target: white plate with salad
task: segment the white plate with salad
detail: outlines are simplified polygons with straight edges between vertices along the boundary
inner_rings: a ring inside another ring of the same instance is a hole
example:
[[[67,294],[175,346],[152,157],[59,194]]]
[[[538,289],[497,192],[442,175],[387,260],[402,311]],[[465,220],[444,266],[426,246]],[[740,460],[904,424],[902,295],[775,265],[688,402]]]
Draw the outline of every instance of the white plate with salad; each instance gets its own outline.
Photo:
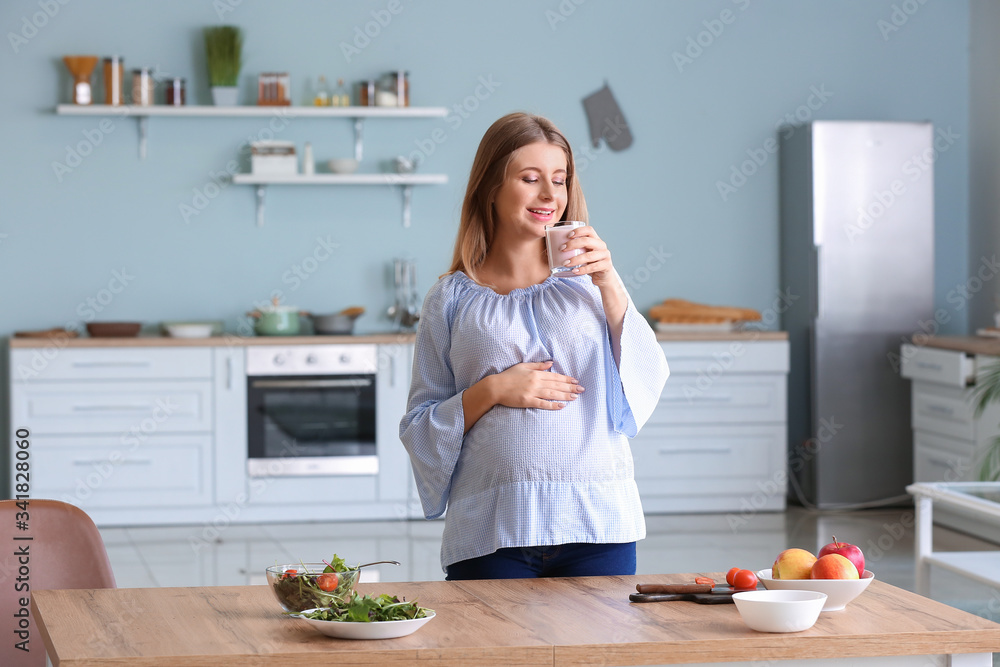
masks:
[[[338,606],[311,609],[287,615],[302,619],[326,636],[344,639],[385,639],[401,637],[414,633],[433,618],[436,613],[432,610],[417,606],[415,602],[400,601],[397,597],[383,594],[375,596],[353,596],[350,601]]]

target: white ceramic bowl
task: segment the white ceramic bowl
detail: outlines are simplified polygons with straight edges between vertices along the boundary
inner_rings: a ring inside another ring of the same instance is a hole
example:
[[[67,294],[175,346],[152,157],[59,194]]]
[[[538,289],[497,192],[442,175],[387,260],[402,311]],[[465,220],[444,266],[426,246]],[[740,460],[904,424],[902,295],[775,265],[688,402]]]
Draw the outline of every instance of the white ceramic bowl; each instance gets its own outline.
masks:
[[[327,162],[327,165],[331,172],[339,174],[350,174],[355,172],[359,165],[358,160],[350,158],[341,158],[339,159],[332,159]]]
[[[328,621],[311,619],[295,613],[291,616],[304,620],[317,630],[326,636],[344,639],[385,639],[401,637],[414,633],[425,624],[434,618],[435,612],[429,612],[427,617],[396,621],[368,622]],[[304,614],[315,610],[305,610]]]
[[[764,569],[756,573],[761,584],[768,590],[803,590],[820,592],[827,595],[827,600],[822,612],[843,610],[845,606],[863,592],[874,579],[874,575],[871,571],[866,569],[863,578],[855,580],[810,579],[792,580],[781,580],[771,578],[771,569]]]
[[[803,631],[814,625],[827,598],[825,594],[812,591],[798,590],[756,590],[733,594],[733,599],[741,617],[749,628],[761,632],[782,633]]]
[[[212,323],[173,323],[169,324],[163,324],[169,336],[177,338],[203,338],[208,337],[212,334],[214,326]]]

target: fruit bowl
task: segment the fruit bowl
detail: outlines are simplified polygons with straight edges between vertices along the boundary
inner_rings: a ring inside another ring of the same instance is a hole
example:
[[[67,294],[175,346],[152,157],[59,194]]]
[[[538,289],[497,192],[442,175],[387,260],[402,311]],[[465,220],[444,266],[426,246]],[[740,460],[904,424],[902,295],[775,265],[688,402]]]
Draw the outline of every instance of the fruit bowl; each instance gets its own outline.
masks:
[[[798,632],[808,629],[814,625],[828,596],[818,592],[802,590],[757,590],[734,593],[733,600],[741,617],[748,627],[756,631],[777,633]]]
[[[794,590],[819,592],[828,595],[822,610],[823,612],[843,610],[845,606],[863,592],[874,579],[874,575],[871,571],[866,569],[862,578],[858,579],[772,579],[771,574],[771,569],[764,569],[756,573],[761,584],[768,590]]]
[[[270,566],[266,571],[268,585],[281,607],[287,612],[298,612],[320,607],[328,607],[336,598],[343,599],[352,594],[359,577],[360,569],[351,569],[336,574],[336,579],[323,571],[329,567],[322,563],[295,563]]]

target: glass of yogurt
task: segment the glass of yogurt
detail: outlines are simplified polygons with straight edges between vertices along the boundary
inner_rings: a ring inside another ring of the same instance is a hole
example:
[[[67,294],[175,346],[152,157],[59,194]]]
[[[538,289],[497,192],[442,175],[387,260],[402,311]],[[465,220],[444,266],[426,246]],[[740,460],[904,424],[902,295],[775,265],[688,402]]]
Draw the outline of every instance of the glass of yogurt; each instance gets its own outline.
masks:
[[[569,234],[578,228],[585,226],[587,223],[580,221],[561,221],[549,226],[545,226],[546,244],[549,268],[552,275],[557,275],[569,272],[578,265],[563,265],[567,260],[584,253],[583,249],[560,250],[561,246],[569,240]]]

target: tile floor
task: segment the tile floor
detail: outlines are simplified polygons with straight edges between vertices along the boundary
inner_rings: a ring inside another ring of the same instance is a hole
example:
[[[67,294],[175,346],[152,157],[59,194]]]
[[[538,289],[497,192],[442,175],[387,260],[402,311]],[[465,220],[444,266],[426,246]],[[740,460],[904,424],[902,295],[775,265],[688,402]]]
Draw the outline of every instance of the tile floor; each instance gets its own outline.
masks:
[[[275,563],[321,560],[337,553],[354,563],[389,559],[401,561],[401,566],[384,565],[365,569],[361,581],[443,580],[438,558],[443,521],[390,521],[359,523],[264,524],[219,526],[117,527],[101,529],[120,587],[264,584],[264,568]],[[881,580],[909,590],[914,590],[912,507],[841,513],[820,513],[793,507],[785,513],[763,513],[748,517],[729,515],[652,515],[647,517],[647,538],[638,544],[638,573],[689,572],[723,572],[734,566],[756,569],[769,567],[778,551],[794,546],[816,551],[833,536],[860,546],[866,553],[868,567]],[[932,572],[931,598],[1000,622],[1000,592],[936,567]],[[935,527],[935,550],[992,550],[1000,557],[1000,546],[951,530]]]

